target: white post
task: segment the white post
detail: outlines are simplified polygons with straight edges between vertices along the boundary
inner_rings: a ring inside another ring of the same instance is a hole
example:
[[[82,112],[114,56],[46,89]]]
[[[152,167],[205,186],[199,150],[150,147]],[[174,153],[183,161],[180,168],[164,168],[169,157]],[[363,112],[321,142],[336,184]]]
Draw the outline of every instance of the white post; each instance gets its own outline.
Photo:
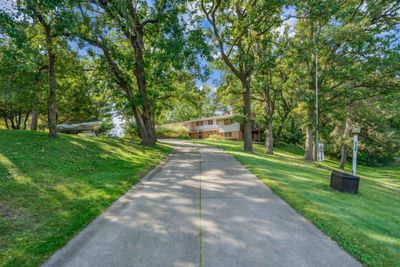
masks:
[[[355,177],[356,174],[356,170],[357,156],[358,137],[358,135],[356,132],[354,135],[353,149],[353,153],[352,168],[352,173]]]
[[[323,143],[319,143],[319,159],[320,161],[324,161],[324,145]]]

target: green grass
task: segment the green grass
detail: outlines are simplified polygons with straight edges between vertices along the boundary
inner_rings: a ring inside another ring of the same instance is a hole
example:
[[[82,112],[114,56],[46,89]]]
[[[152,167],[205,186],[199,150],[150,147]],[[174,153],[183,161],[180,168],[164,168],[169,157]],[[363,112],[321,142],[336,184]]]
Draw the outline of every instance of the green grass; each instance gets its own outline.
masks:
[[[303,161],[303,149],[290,145],[275,150],[275,155],[266,155],[264,146],[254,145],[254,154],[242,152],[242,142],[205,139],[197,141],[201,143],[216,146],[222,148],[235,156],[240,162],[278,195],[333,239],[344,249],[365,265],[372,266],[400,266],[400,165],[378,168],[359,166],[357,174],[361,177],[359,194],[355,195],[337,192],[330,189],[329,184],[331,170],[337,167],[338,163],[329,159],[318,165]]]
[[[153,148],[148,148],[138,145],[137,141],[124,139],[98,138],[62,135],[55,140],[48,138],[46,134],[37,132],[0,130],[0,266],[37,266],[70,239],[134,184],[167,154],[171,152],[171,148],[165,145],[158,145]]]

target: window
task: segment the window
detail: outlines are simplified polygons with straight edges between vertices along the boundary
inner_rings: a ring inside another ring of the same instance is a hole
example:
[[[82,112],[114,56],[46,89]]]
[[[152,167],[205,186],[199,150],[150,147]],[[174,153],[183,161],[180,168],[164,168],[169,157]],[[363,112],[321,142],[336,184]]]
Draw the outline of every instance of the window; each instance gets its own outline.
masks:
[[[231,138],[232,136],[232,132],[225,132],[224,135],[225,138]]]
[[[224,125],[228,125],[233,123],[232,122],[231,119],[225,119],[224,121]]]
[[[197,123],[196,121],[196,126],[203,126],[203,121],[198,121]]]
[[[208,125],[213,125],[213,120],[208,120]]]

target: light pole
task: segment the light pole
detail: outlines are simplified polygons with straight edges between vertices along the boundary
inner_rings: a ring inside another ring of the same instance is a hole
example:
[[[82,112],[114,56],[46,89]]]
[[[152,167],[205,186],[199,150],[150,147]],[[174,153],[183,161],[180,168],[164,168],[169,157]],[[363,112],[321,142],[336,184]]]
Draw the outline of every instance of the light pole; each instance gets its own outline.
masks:
[[[360,128],[354,127],[352,131],[353,135],[354,133],[353,147],[353,151],[352,168],[352,173],[355,177],[356,175],[356,171],[357,159],[358,141],[358,135],[360,132]]]
[[[321,28],[319,27],[318,26],[318,21],[317,24],[317,30],[316,35],[314,40],[315,48],[315,90],[316,100],[315,102],[316,106],[315,110],[316,116],[316,138],[315,142],[316,146],[316,155],[315,160],[316,162],[320,161],[320,157],[319,138],[319,113],[318,84],[318,41]]]

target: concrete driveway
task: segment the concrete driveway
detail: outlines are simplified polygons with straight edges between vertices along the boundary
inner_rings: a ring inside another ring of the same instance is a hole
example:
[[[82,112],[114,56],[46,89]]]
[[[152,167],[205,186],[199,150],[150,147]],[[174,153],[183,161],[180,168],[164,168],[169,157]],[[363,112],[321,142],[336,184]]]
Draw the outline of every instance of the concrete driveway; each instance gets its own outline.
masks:
[[[273,193],[231,156],[215,148],[178,141],[167,141],[176,147],[175,152],[165,164],[158,168],[148,177],[128,192],[64,247],[51,257],[43,266],[213,266],[243,266],[360,266],[360,264],[338,247],[335,243],[322,233]]]

